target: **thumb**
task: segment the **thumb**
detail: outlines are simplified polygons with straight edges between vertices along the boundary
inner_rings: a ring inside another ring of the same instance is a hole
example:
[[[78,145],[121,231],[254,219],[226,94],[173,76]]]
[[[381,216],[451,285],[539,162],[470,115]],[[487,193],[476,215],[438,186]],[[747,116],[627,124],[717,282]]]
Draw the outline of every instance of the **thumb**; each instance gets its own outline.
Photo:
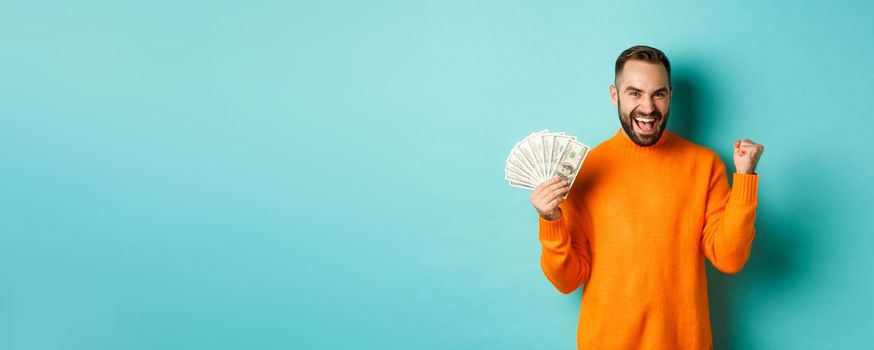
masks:
[[[734,146],[735,155],[742,157],[747,155],[748,153],[748,151],[744,148],[740,148],[741,142],[742,141],[736,140]]]

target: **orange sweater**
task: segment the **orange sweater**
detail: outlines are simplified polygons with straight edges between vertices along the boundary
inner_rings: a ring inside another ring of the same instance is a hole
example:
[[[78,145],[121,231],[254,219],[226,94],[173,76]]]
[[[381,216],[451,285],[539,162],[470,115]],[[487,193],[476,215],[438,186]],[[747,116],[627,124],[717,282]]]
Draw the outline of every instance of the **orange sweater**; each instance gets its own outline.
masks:
[[[733,188],[729,189],[725,166],[715,152],[665,131],[657,144],[650,147],[638,147],[620,129],[614,136],[591,150],[576,179],[567,200],[560,205],[562,216],[554,222],[539,218],[539,237],[542,247],[541,266],[548,280],[562,293],[571,293],[585,282],[577,333],[578,349],[710,349],[712,345],[705,267],[705,256],[720,271],[731,274],[739,272],[748,258],[754,234],[754,221],[757,202],[757,174],[733,174]]]

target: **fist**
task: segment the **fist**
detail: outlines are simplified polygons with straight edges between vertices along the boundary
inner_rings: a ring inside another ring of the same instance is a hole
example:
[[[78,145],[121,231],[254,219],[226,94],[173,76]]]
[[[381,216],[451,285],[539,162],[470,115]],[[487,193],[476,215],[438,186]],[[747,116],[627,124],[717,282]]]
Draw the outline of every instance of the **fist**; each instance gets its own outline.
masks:
[[[540,216],[547,220],[553,221],[561,217],[561,212],[559,208],[559,204],[564,201],[563,195],[568,192],[570,188],[567,182],[558,177],[555,177],[544,182],[535,188],[531,195],[531,201]]]
[[[746,174],[753,174],[757,164],[764,150],[764,146],[756,143],[751,140],[744,138],[745,139],[735,141],[734,146],[734,161],[737,173]]]

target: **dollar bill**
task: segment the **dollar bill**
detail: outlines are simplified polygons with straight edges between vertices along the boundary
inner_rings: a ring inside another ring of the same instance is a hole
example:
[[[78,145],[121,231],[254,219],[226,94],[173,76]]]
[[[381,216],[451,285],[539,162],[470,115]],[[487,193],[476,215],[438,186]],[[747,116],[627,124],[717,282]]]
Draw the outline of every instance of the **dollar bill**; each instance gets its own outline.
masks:
[[[505,172],[505,179],[514,187],[533,189],[555,176],[560,176],[571,185],[589,149],[589,147],[577,142],[577,138],[561,132],[550,132],[546,129],[528,135],[521,141],[517,142],[506,159]]]
[[[589,147],[578,142],[571,140],[565,148],[559,160],[556,165],[552,175],[550,178],[557,176],[562,180],[567,181],[567,182],[571,188],[585,158],[589,151]],[[563,195],[563,198],[566,198],[569,192]]]

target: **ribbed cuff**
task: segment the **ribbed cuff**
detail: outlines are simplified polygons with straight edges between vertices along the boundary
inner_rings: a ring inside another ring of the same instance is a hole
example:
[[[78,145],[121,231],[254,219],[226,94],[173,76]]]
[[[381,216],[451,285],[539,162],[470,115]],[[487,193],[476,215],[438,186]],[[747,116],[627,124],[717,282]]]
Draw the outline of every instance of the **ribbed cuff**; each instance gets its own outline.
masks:
[[[552,221],[547,220],[540,216],[539,216],[539,236],[540,240],[557,242],[564,241],[567,237],[567,233],[565,228],[564,219],[565,215],[562,215],[559,219]]]
[[[757,199],[757,186],[758,178],[757,174],[749,174],[733,173],[733,183],[730,200],[743,203],[756,203]]]

